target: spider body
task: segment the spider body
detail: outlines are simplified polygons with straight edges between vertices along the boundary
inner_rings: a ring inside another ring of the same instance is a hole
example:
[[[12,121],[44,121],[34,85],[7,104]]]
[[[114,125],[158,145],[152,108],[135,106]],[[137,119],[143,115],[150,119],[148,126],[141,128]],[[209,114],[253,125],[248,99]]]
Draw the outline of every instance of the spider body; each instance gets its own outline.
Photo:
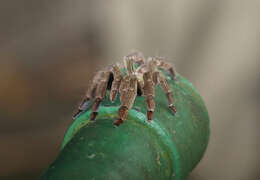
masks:
[[[87,91],[85,96],[79,106],[77,111],[73,117],[75,119],[83,113],[89,107],[89,103],[93,98],[92,112],[90,117],[93,122],[98,114],[98,109],[102,102],[105,98],[107,89],[110,89],[110,101],[114,102],[119,92],[120,98],[121,103],[120,107],[118,111],[118,118],[114,121],[114,125],[118,126],[124,122],[127,118],[128,112],[132,107],[134,103],[135,99],[137,95],[141,96],[145,96],[145,100],[147,105],[147,118],[148,122],[152,122],[155,105],[154,99],[155,95],[155,86],[158,85],[162,88],[168,100],[169,107],[174,114],[176,113],[176,109],[174,105],[174,98],[170,87],[167,81],[163,75],[160,70],[166,71],[172,78],[172,79],[176,80],[175,71],[172,65],[164,60],[164,58],[160,57],[150,57],[146,60],[141,52],[134,52],[124,57],[124,67],[126,71],[126,75],[124,75],[122,67],[118,64],[113,65],[108,67],[103,70],[97,72],[93,79],[91,84]]]

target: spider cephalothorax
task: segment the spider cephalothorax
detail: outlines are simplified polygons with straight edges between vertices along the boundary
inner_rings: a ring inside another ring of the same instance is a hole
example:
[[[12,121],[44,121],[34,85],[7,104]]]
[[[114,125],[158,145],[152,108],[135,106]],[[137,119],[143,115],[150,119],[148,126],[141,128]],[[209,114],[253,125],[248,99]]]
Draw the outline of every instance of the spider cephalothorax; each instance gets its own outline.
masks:
[[[132,107],[134,103],[135,99],[137,95],[145,96],[147,107],[147,119],[149,123],[153,118],[153,114],[155,107],[154,97],[155,95],[155,86],[159,84],[165,93],[169,103],[169,107],[174,114],[176,113],[176,109],[174,105],[174,100],[171,89],[164,76],[159,70],[164,70],[170,75],[172,79],[176,80],[175,72],[173,66],[167,62],[164,61],[164,58],[158,57],[150,57],[146,60],[141,52],[134,52],[124,57],[124,68],[116,64],[108,67],[103,70],[97,72],[93,79],[91,84],[86,93],[86,94],[73,117],[75,119],[83,112],[88,108],[90,100],[93,98],[94,102],[92,106],[91,120],[94,121],[98,113],[98,109],[100,105],[105,98],[106,94],[106,91],[110,89],[110,99],[113,103],[116,98],[118,93],[120,94],[120,99],[121,103],[120,107],[118,111],[118,118],[114,121],[114,125],[118,126],[124,122],[127,118],[128,112]],[[125,69],[127,75],[124,75],[124,69]]]

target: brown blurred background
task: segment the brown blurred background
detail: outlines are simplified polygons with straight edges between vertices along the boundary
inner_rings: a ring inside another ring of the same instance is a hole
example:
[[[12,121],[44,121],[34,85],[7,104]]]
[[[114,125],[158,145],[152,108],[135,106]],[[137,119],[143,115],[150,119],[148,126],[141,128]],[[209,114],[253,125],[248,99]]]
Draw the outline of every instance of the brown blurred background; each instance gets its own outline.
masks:
[[[260,131],[259,107],[260,93],[260,1],[256,0],[170,0],[160,1],[152,0],[112,1],[64,0],[41,1],[29,0],[1,0],[0,5],[0,158],[0,180],[27,180],[36,179],[42,172],[55,158],[59,150],[64,133],[72,121],[71,116],[82,96],[93,73],[100,68],[120,60],[132,49],[142,50],[146,55],[164,55],[176,66],[177,71],[191,81],[200,92],[208,108],[211,119],[211,139],[206,155],[190,176],[189,180],[260,180]]]

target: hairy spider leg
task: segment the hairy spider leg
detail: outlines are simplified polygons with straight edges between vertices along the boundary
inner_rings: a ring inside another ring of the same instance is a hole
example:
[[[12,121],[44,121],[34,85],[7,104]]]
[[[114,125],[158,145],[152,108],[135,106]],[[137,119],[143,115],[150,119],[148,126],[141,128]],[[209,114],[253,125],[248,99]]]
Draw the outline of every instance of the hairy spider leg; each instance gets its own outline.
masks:
[[[128,75],[123,78],[123,79],[120,86],[120,95],[121,105],[118,111],[118,118],[114,121],[114,125],[117,126],[118,126],[124,122],[127,118],[129,109],[131,109],[134,103],[137,93],[137,79],[135,75]]]
[[[106,70],[101,72],[101,76],[99,81],[97,85],[97,87],[95,93],[95,98],[94,102],[92,106],[92,112],[90,116],[90,118],[92,121],[95,120],[95,119],[98,114],[98,110],[101,103],[104,99],[106,95],[107,86],[111,71],[110,70]]]
[[[160,69],[161,69],[165,71],[170,75],[172,79],[176,80],[176,72],[173,65],[170,63],[166,62],[164,57],[151,57],[148,59],[152,59],[155,62],[157,67]]]
[[[148,122],[150,122],[152,121],[155,107],[154,97],[155,95],[155,84],[153,80],[153,73],[152,71],[148,71],[143,74],[144,84],[144,94],[146,99],[147,109],[147,118]]]
[[[73,119],[76,119],[78,117],[88,108],[90,100],[94,97],[94,93],[97,87],[97,85],[99,81],[101,75],[101,71],[98,71],[95,75],[90,84],[90,87],[88,88],[84,97],[78,108],[78,109],[75,113],[74,112]]]
[[[114,80],[113,80],[111,89],[110,94],[110,101],[114,102],[115,98],[116,99],[119,89],[121,80],[122,80],[123,76],[123,74],[118,64],[116,64],[112,66],[112,71],[111,69],[113,76]]]
[[[168,106],[173,113],[175,114],[177,111],[176,112],[176,107],[174,105],[174,98],[170,87],[167,81],[164,76],[160,73],[156,74],[158,75],[158,82],[161,87],[163,90],[167,98],[168,102]]]

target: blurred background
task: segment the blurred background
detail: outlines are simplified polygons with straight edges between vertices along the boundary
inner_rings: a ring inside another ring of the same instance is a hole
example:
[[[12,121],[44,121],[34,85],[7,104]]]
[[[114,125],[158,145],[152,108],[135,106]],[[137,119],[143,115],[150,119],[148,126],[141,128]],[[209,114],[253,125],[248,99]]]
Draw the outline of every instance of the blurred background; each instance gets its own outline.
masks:
[[[1,0],[0,5],[0,153],[0,180],[31,180],[36,179],[57,155],[65,132],[72,121],[71,117],[95,72],[100,68],[121,60],[123,56],[133,49],[143,51],[146,56],[161,55],[166,57],[175,65],[178,72],[191,81],[201,94],[208,108],[211,119],[211,137],[209,146],[203,160],[192,173],[189,180],[260,180],[260,140],[260,121],[259,117],[260,97],[260,0],[220,0],[216,1],[200,0],[167,0],[163,1],[147,0],[120,1],[68,0],[37,1],[33,0]]]

